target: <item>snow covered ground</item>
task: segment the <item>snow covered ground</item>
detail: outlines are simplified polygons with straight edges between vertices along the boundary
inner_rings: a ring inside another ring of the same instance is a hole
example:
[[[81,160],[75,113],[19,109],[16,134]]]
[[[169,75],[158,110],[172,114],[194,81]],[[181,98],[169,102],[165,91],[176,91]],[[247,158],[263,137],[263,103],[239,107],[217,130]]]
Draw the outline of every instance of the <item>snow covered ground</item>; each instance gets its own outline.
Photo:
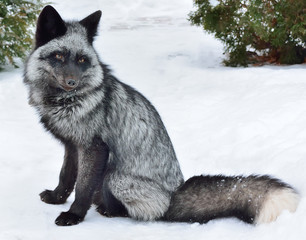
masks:
[[[8,69],[0,74],[0,240],[53,240],[72,239],[76,240],[91,239],[129,239],[133,240],[160,239],[231,239],[266,240],[305,239],[306,231],[306,173],[306,65],[238,68],[227,68],[222,66],[222,45],[211,36],[207,35],[199,28],[190,26],[186,18],[192,7],[192,0],[128,0],[106,1],[54,0],[54,5],[65,19],[80,19],[99,9],[103,10],[102,23],[95,45],[103,61],[110,64],[116,76],[121,80],[133,86],[149,98],[159,111],[173,141],[185,178],[198,174],[269,174],[282,179],[295,187],[301,193],[301,201],[296,213],[284,212],[275,223],[253,227],[234,219],[225,219],[212,221],[205,225],[151,222],[138,222],[130,219],[101,217],[94,209],[90,209],[83,223],[72,227],[57,227],[53,222],[59,213],[68,209],[73,200],[73,195],[65,205],[48,205],[40,201],[38,194],[45,189],[52,189],[56,186],[63,156],[63,149],[58,142],[45,132],[39,124],[37,114],[27,105],[27,92],[22,83],[22,69]]]

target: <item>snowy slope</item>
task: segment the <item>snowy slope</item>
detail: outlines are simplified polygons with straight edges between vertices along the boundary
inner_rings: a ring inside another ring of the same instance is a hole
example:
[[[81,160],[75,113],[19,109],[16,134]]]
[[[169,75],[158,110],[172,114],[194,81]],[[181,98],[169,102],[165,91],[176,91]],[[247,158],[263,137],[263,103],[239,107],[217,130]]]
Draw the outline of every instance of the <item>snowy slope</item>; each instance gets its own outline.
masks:
[[[130,219],[116,218],[109,219],[101,216],[92,208],[88,213],[83,223],[72,227],[57,227],[53,222],[59,213],[68,209],[73,200],[73,195],[65,205],[47,205],[40,201],[38,194],[46,188],[51,189],[56,186],[63,156],[63,149],[38,123],[39,119],[32,108],[27,105],[27,92],[22,83],[22,69],[15,70],[9,69],[0,73],[0,232],[0,240],[81,239],[172,239],[231,239],[266,240],[304,239],[306,234],[306,221],[304,216],[306,211],[306,88],[306,65],[292,66],[273,66],[242,68],[226,68],[221,65],[222,55],[222,45],[200,29],[189,25],[187,15],[192,8],[192,0],[119,0],[115,1],[99,0],[71,0],[63,1],[55,0],[55,6],[65,19],[80,19],[100,8],[103,12],[100,31],[95,43],[102,60],[110,65],[119,79],[133,86],[149,98],[159,111],[173,141],[185,178],[198,174],[270,174],[292,184],[300,193],[302,198],[297,212],[293,214],[286,212],[274,223],[253,227],[234,219],[227,219],[212,221],[205,225],[193,224],[177,224],[154,222],[137,222]]]

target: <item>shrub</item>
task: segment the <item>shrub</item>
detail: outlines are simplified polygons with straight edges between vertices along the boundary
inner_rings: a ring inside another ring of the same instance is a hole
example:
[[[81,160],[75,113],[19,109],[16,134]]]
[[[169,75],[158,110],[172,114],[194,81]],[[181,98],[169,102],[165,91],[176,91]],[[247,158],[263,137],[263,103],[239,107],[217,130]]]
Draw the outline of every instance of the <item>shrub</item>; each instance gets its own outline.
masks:
[[[30,28],[35,24],[36,18],[39,12],[43,5],[41,0],[34,0],[30,1],[20,0],[1,0],[0,5],[0,67],[7,64],[11,64],[17,67],[17,65],[14,58],[24,58],[32,45],[33,28]]]
[[[193,24],[202,26],[207,32],[212,33],[225,44],[225,51],[228,55],[228,59],[224,60],[225,65],[230,66],[246,66],[249,64],[261,64],[265,62],[285,64],[295,64],[305,62],[306,52],[306,21],[305,17],[306,13],[306,0],[245,0],[241,1],[235,0],[218,0],[218,5],[212,6],[208,0],[194,0],[194,4],[197,8],[197,10],[189,14],[189,19]]]

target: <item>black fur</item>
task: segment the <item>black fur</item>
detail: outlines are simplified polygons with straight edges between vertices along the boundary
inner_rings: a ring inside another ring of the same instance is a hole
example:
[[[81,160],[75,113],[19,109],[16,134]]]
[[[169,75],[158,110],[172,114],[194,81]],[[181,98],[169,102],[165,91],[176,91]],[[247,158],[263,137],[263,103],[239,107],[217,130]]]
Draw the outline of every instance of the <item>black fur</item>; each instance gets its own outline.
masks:
[[[94,204],[98,205],[97,210],[101,215],[108,217],[128,217],[128,213],[126,209],[120,201],[119,201],[115,198],[106,184],[103,184],[102,191],[102,193],[97,192],[97,196],[103,196],[103,200],[99,198],[94,200]]]
[[[51,40],[57,37],[63,36],[66,32],[67,28],[64,21],[63,21],[61,17],[58,13],[54,8],[50,6],[46,6],[42,11],[38,19],[37,24],[37,28],[35,38],[36,40],[35,45],[35,49],[47,43]]]
[[[41,200],[47,203],[52,204],[61,204],[65,202],[73,190],[76,181],[77,175],[78,156],[77,152],[77,148],[73,143],[66,141],[65,143],[64,141],[65,148],[65,152],[64,161],[59,178],[59,183],[57,187],[53,191],[47,190],[44,191],[40,194]],[[65,140],[61,139],[63,143],[63,141]]]
[[[100,180],[103,177],[106,163],[108,158],[109,152],[108,146],[98,137],[95,137],[91,145],[83,149],[84,155],[79,157],[79,168],[81,168],[79,171],[78,177],[82,182],[76,184],[75,193],[76,191],[76,196],[75,200],[71,206],[69,211],[60,215],[56,220],[56,224],[64,226],[67,225],[71,225],[71,221],[75,222],[75,219],[79,219],[80,222],[85,216],[87,211],[92,203],[93,196]],[[64,163],[61,173],[62,178],[65,179],[70,177],[70,174],[74,174],[75,167],[67,169]],[[60,181],[58,188],[65,189],[70,189],[73,181]],[[72,220],[68,216],[73,216]],[[86,156],[85,160],[82,158]]]
[[[92,44],[97,31],[98,26],[100,19],[102,15],[102,13],[100,10],[93,13],[87,17],[80,21],[80,24],[84,26],[87,30],[88,38],[89,43]]]
[[[247,177],[241,176],[234,176],[232,177],[219,175],[217,176],[195,176],[187,180],[172,196],[170,206],[163,219],[168,221],[189,222],[196,222],[205,223],[213,219],[229,217],[235,217],[247,223],[254,223],[255,220],[261,209],[262,204],[265,199],[266,194],[270,191],[280,189],[291,188],[290,186],[277,179],[272,178],[269,176],[262,176],[252,175]]]
[[[82,221],[83,221],[84,217],[81,217],[73,213],[69,212],[62,212],[56,219],[55,221],[56,225],[61,226],[68,226],[75,225]]]

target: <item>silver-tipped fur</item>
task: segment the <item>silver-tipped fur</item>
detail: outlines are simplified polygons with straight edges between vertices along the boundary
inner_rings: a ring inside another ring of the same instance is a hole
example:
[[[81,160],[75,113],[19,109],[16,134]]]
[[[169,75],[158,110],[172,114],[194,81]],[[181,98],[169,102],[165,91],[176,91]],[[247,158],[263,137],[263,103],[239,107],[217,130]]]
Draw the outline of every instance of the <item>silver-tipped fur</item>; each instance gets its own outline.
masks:
[[[199,222],[205,223],[210,220],[223,217],[236,217],[246,222],[257,224],[270,222],[275,220],[284,210],[288,210],[292,212],[296,210],[299,200],[299,195],[293,188],[277,179],[266,176],[260,176],[252,175],[247,177],[241,176],[229,177],[220,175],[218,176],[197,176],[190,179],[173,194],[169,209],[165,215],[165,219],[170,221]]]
[[[216,176],[205,176],[193,177],[185,183],[173,146],[161,119],[153,105],[141,94],[131,87],[116,79],[106,65],[102,63],[92,45],[102,13],[97,11],[80,21],[65,22],[53,7],[45,6],[38,19],[35,40],[35,46],[26,63],[24,77],[24,83],[29,87],[29,103],[37,109],[44,127],[63,143],[65,150],[64,162],[60,173],[59,184],[53,191],[45,190],[40,195],[42,201],[52,204],[63,204],[75,187],[75,199],[69,210],[60,214],[55,223],[62,226],[73,225],[82,221],[92,203],[97,205],[97,211],[106,216],[128,216],[138,220],[197,221],[203,223],[219,217],[236,217],[248,223],[260,223],[272,221],[285,209],[295,211],[298,201],[298,195],[290,186],[267,176],[232,177]]]

